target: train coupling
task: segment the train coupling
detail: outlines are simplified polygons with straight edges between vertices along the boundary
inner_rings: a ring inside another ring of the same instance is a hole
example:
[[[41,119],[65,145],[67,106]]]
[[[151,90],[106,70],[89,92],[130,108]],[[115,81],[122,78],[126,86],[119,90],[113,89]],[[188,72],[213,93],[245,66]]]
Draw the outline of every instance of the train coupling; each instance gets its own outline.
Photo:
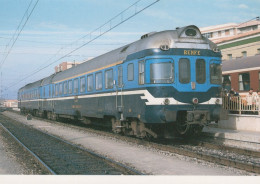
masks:
[[[190,124],[200,124],[202,125],[208,123],[206,122],[210,120],[210,115],[209,111],[201,111],[197,110],[195,111],[187,111],[187,123]]]

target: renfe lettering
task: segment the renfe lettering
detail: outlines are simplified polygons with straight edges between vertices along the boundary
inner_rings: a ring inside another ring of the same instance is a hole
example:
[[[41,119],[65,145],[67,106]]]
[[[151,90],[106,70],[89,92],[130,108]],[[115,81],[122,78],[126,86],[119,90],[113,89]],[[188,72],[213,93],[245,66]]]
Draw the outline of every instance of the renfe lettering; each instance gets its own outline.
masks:
[[[200,51],[194,50],[184,50],[184,55],[200,55]]]

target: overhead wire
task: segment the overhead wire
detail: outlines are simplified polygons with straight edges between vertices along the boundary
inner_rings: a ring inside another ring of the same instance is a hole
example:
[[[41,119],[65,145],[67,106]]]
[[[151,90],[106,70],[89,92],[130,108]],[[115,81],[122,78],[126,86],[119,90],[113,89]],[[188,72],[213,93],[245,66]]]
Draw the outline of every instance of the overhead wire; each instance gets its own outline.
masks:
[[[12,40],[14,40],[12,44],[8,50],[9,51],[5,52],[6,54],[3,58],[3,59],[0,64],[0,69],[1,69],[7,58],[12,50],[13,47],[21,33],[24,28],[26,24],[30,18],[35,8],[39,1],[40,0],[37,0],[33,6],[33,7],[26,19],[20,30],[19,29],[19,27],[20,27],[26,14],[28,14],[28,11],[33,1],[34,0],[30,0],[32,1],[30,2],[28,7],[23,16],[14,34],[13,33],[13,37],[10,40],[6,48],[8,47]],[[19,30],[19,32],[17,31]]]
[[[60,60],[65,58],[69,56],[71,54],[78,50],[97,39],[106,33],[112,30],[116,27],[122,24],[128,20],[135,16],[146,9],[150,7],[159,1],[161,0],[155,0],[151,3],[138,11],[137,8],[135,8],[135,13],[132,15],[124,19],[123,19],[121,15],[132,7],[136,7],[138,3],[143,0],[138,0],[133,4],[103,24],[88,34],[84,36],[83,36],[70,44],[67,45],[71,46],[73,44],[77,43],[78,41],[83,39],[89,36],[99,30],[103,27],[109,23],[110,23],[110,28],[107,30],[101,33],[101,31],[100,30],[100,34],[86,42],[72,50],[55,60],[40,68],[36,70],[27,76],[9,86],[5,89],[5,91],[10,88],[16,85],[32,76],[36,74]],[[62,47],[50,58],[45,62],[48,62],[56,57],[64,48],[65,47]],[[111,25],[111,21],[118,17],[121,16],[121,21],[113,26]]]

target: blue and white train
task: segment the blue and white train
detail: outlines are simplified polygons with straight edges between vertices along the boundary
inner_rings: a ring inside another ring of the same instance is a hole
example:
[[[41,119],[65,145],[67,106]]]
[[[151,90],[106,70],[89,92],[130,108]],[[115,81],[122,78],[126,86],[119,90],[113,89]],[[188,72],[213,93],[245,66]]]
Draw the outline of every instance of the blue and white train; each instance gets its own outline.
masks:
[[[30,113],[51,119],[55,119],[59,117],[79,119],[87,123],[96,118],[110,120],[114,132],[141,137],[150,137],[166,136],[176,133],[184,136],[199,133],[208,122],[220,120],[222,112],[221,83],[221,54],[215,44],[201,35],[200,29],[192,25],[172,30],[145,34],[137,41],[102,55],[69,69],[55,74],[20,88],[18,93],[19,107],[22,112]]]

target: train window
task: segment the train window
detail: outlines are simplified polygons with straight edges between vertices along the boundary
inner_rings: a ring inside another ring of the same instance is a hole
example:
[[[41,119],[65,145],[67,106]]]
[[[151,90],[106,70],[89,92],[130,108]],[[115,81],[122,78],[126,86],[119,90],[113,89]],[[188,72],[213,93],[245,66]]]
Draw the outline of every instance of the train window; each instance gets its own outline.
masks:
[[[122,66],[119,66],[118,69],[118,86],[121,87],[122,87],[123,83],[123,71]]]
[[[95,81],[96,89],[97,90],[101,90],[102,88],[102,72],[98,72],[100,73],[96,73],[95,78],[96,83]]]
[[[127,65],[129,66],[127,68],[128,76],[128,81],[133,81],[134,79],[134,65],[135,64],[131,63]]]
[[[49,97],[51,97],[51,85],[49,85]]]
[[[55,96],[58,96],[58,84],[55,84]]]
[[[68,83],[68,88],[69,94],[72,94],[72,81],[71,79]]]
[[[85,92],[86,85],[86,81],[85,77],[81,77],[80,80],[80,92],[83,93]]]
[[[250,74],[248,73],[241,73],[243,74],[239,74],[239,90],[242,91],[249,91],[250,89]]]
[[[205,60],[203,59],[197,59],[196,62],[196,79],[197,83],[201,84],[205,83],[206,79],[206,67]]]
[[[63,87],[61,82],[59,85],[59,95],[62,95],[62,89]]]
[[[74,79],[73,84],[74,82],[74,94],[77,94],[78,92],[78,86],[79,84],[78,79]]]
[[[113,88],[113,69],[111,69],[106,71],[105,72],[105,87],[106,89],[110,89]]]
[[[87,75],[87,91],[92,91],[93,89],[94,84],[93,81],[93,75],[89,75],[88,77]]]
[[[45,97],[45,87],[43,87],[43,97]]]
[[[222,84],[223,88],[229,91],[231,90],[231,76],[229,75],[223,75],[222,80],[223,81]]]
[[[67,85],[67,81],[63,82],[63,94],[67,94],[67,89],[68,91]]]
[[[164,62],[162,63],[155,63],[150,65],[150,79],[151,83],[173,83],[174,79],[174,64],[170,62]]]
[[[191,75],[190,72],[190,60],[186,58],[181,58],[179,61],[179,80],[180,82],[185,84],[190,82]]]
[[[213,84],[221,84],[222,80],[220,79],[222,79],[221,75],[222,77],[221,65],[219,64],[214,63],[210,65],[210,82]]]
[[[140,61],[139,64],[139,84],[141,84],[141,85],[145,83],[145,65],[144,61]]]
[[[55,94],[55,89],[53,84],[52,86],[52,96],[56,95]]]

